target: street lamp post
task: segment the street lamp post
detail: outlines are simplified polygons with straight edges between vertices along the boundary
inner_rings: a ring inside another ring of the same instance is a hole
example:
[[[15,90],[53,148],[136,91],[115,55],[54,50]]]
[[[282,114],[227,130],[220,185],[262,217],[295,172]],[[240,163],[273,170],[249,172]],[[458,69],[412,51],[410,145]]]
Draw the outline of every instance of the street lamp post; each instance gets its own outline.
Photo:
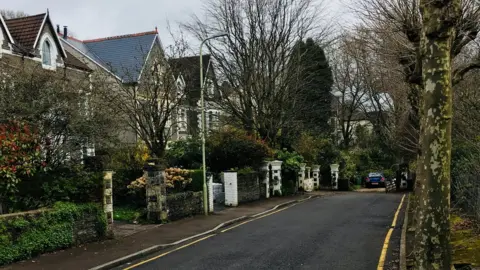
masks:
[[[204,88],[205,83],[203,77],[203,65],[202,48],[205,42],[211,39],[222,37],[228,35],[225,33],[220,33],[215,35],[208,37],[203,40],[200,45],[200,53],[199,57],[200,65],[200,90],[201,98],[200,96],[201,102],[201,121],[202,131],[201,135],[202,143],[202,159],[203,181],[203,198],[204,214],[208,216],[208,199],[206,179],[206,152],[205,147],[206,141],[205,136],[206,138],[206,126],[205,111]]]
[[[333,96],[337,97],[336,98],[336,111],[335,128],[334,138],[335,140],[334,144],[338,146],[339,144],[338,135],[340,123],[341,122],[340,119],[339,111],[340,105],[340,98],[341,98],[343,94],[339,91],[335,91],[334,93],[333,91]]]

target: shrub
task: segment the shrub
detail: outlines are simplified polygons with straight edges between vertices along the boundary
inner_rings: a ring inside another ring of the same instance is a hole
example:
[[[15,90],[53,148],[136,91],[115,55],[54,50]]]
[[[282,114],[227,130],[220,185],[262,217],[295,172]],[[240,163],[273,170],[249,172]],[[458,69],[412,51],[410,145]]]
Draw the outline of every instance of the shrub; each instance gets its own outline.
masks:
[[[192,183],[191,172],[192,171],[178,168],[167,168],[165,171],[165,179],[166,185],[168,190],[175,192],[180,192],[184,191],[188,184]]]
[[[166,168],[165,171],[165,182],[167,190],[171,192],[183,192],[186,188],[192,181],[191,175],[192,171],[178,168]],[[145,188],[146,184],[146,179],[144,175],[129,183],[128,188],[133,192],[143,192]]]
[[[282,172],[292,172],[296,174],[300,169],[300,164],[304,162],[305,161],[302,155],[301,155],[296,152],[290,152],[285,149],[281,150],[277,150],[275,153],[275,158],[278,160],[283,161],[282,166]]]
[[[199,168],[202,166],[202,162],[201,141],[194,139],[187,139],[174,142],[169,144],[169,148],[166,152],[166,158],[167,162],[170,167],[175,167],[193,169]]]
[[[300,164],[304,162],[304,158],[296,152],[290,152],[285,149],[281,150],[278,150],[274,153],[277,160],[283,161],[282,166],[282,193],[286,195],[294,194],[297,181],[298,181],[298,173],[300,169]]]
[[[272,151],[264,142],[256,139],[239,130],[229,128],[214,132],[208,139],[208,163],[212,171],[217,173],[228,170],[250,167],[255,170],[258,170],[262,164],[262,161],[269,157],[272,157]]]
[[[143,175],[143,170],[140,168],[136,169],[132,168],[125,168],[123,169],[116,170],[113,176],[113,200],[114,206],[129,206],[142,207],[146,206],[146,199],[144,190],[133,190],[128,188],[132,181],[139,178]]]
[[[86,242],[100,239],[106,236],[107,224],[102,208],[96,204],[77,205],[69,203],[57,203],[53,209],[29,214],[9,216],[0,216],[0,265],[8,264],[16,261],[30,258],[43,253],[50,252]],[[81,223],[85,216],[94,217],[93,221],[96,234],[86,238],[76,235],[78,225],[76,223]]]
[[[8,199],[12,199],[16,197],[18,189],[18,185],[23,177],[33,175],[42,165],[45,166],[47,164],[41,163],[39,135],[30,128],[27,124],[15,121],[9,121],[4,123],[0,123],[0,207],[0,213],[3,211],[4,203],[8,203]]]
[[[302,133],[294,145],[294,149],[302,156],[307,163],[312,164],[317,164],[317,159],[320,152],[325,142],[324,140],[315,137],[306,133]]]
[[[145,189],[129,189],[128,187],[133,181],[143,176],[143,167],[149,158],[148,149],[143,142],[141,142],[136,145],[123,147],[106,151],[110,155],[108,168],[115,171],[113,178],[113,194],[114,206],[146,207]]]
[[[187,186],[186,189],[188,191],[198,192],[199,191],[203,191],[203,170],[193,170],[190,175],[192,180]]]
[[[85,171],[79,166],[72,166],[68,167],[61,167],[54,170],[45,171],[24,179],[19,185],[19,189],[18,196],[12,201],[13,209],[18,210],[24,210],[37,209],[41,207],[49,207],[58,201],[67,201],[75,203],[102,202],[103,194],[103,172],[97,172]]]

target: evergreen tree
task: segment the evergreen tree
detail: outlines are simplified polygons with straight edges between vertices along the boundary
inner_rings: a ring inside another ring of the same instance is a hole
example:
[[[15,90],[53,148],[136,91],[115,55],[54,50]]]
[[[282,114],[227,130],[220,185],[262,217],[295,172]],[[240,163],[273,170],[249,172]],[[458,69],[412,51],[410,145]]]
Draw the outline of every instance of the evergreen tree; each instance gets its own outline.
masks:
[[[301,89],[299,89],[304,97],[302,106],[306,108],[299,121],[303,124],[303,128],[307,131],[317,135],[326,134],[330,133],[329,119],[332,117],[331,105],[332,99],[331,92],[333,81],[332,71],[323,49],[320,45],[311,38],[309,38],[305,41],[299,41],[296,45],[294,51],[293,58],[299,59],[297,63],[300,67],[301,73],[299,74],[301,81],[300,85]]]

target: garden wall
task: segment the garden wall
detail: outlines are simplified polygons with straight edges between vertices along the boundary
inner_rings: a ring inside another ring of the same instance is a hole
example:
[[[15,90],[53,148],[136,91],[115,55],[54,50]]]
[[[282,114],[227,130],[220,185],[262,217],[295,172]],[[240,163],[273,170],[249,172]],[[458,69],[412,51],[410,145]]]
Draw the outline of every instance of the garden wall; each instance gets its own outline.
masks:
[[[258,200],[260,199],[260,187],[258,175],[256,172],[252,173],[238,174],[238,180],[237,184],[238,194],[238,203],[240,203]]]
[[[77,205],[70,203],[58,203],[51,209],[40,210],[10,214],[0,216],[0,265],[8,264],[13,262],[30,258],[44,253],[51,252],[87,242],[102,240],[107,234],[107,223],[101,206],[96,204]]]
[[[203,192],[197,192],[187,191],[187,192],[172,194],[167,196],[168,219],[172,221],[195,215],[203,213]]]

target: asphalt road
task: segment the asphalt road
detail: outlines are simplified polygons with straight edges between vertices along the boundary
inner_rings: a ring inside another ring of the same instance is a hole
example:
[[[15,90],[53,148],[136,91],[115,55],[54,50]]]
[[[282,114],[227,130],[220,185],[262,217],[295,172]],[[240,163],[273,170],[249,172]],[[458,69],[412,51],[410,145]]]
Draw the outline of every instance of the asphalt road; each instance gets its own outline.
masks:
[[[401,194],[367,193],[349,193],[345,195],[313,199],[268,216],[247,223],[193,244],[136,267],[133,269],[281,269],[324,269],[333,270],[337,269],[346,270],[376,269],[386,235],[401,199]],[[163,253],[159,253],[150,257],[158,256]]]

